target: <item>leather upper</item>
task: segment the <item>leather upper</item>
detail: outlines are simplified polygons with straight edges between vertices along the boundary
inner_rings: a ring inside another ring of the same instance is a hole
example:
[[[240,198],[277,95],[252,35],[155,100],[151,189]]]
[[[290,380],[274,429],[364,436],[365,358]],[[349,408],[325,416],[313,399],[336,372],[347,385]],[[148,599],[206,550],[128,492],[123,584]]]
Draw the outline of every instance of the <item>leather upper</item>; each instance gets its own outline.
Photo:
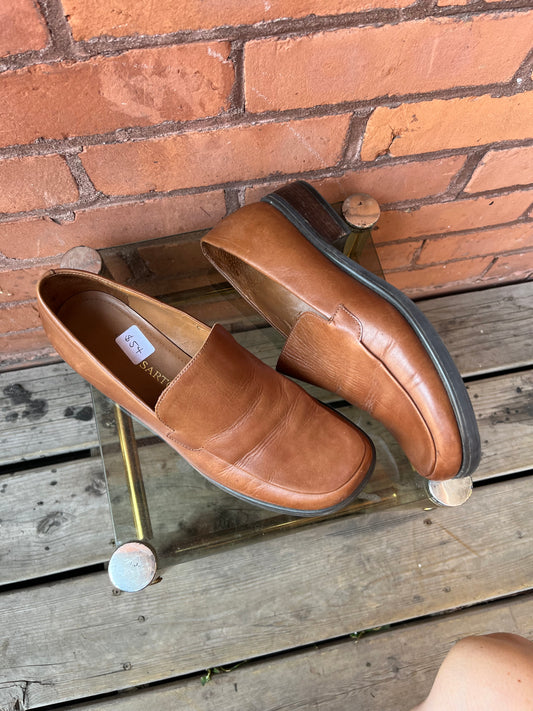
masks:
[[[254,498],[262,498],[271,488],[282,489],[285,503],[291,500],[290,508],[299,508],[305,501],[305,508],[324,508],[324,498],[328,497],[331,506],[347,497],[362,473],[368,471],[372,455],[371,449],[351,424],[310,397],[299,386],[276,373],[239,345],[231,335],[220,326],[215,326],[201,350],[168,387],[157,403],[156,412],[160,420],[172,430],[169,439],[188,451],[187,457],[193,462],[210,461],[210,469],[216,468],[218,482],[232,489],[238,479],[238,488]]]
[[[275,208],[265,203],[257,203],[242,208],[225,219],[202,239],[204,253],[237,289],[276,327],[289,338],[276,366],[281,371],[333,391],[375,416],[395,435],[416,470],[426,478],[443,479],[454,477],[460,469],[462,458],[461,440],[451,403],[436,369],[416,334],[401,314],[382,297],[334,265],[318,250]]]
[[[58,270],[43,277],[38,290],[39,309],[48,337],[61,356],[91,383],[162,437],[204,475],[231,492],[259,503],[309,513],[339,506],[357,490],[373,467],[373,448],[367,437],[353,425],[312,398],[297,385],[264,364],[238,344],[224,328],[218,325],[211,329],[184,313],[103,278],[72,270]],[[127,387],[120,377],[121,368],[131,365],[114,342],[115,331],[120,331],[137,315],[143,319],[138,322],[154,342],[158,333],[171,354],[174,347],[180,364],[176,374],[162,390],[153,407],[134,392],[135,380]],[[87,341],[99,345],[92,332],[96,329],[105,335],[104,322],[108,314],[115,329],[108,337],[108,347],[97,355],[86,346]],[[99,319],[90,328],[86,322],[96,307]],[[110,302],[100,291],[117,300],[116,308],[110,309]],[[76,313],[83,308],[85,323],[79,325]],[[180,343],[176,334],[184,335],[185,343]],[[62,321],[61,313],[69,320],[69,325]],[[156,333],[149,330],[150,325],[158,327]]]

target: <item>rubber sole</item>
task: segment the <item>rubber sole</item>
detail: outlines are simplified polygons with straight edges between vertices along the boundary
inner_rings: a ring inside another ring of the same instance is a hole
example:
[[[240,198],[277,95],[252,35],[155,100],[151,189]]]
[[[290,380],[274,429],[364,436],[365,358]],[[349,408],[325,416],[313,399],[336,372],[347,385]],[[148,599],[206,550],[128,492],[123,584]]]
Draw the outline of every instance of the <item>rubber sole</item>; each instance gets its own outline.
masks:
[[[382,297],[402,315],[412,328],[434,364],[449,398],[455,416],[461,439],[462,451],[462,462],[460,470],[454,478],[470,476],[479,464],[481,453],[481,445],[477,423],[470,399],[463,381],[452,358],[442,340],[421,310],[401,291],[347,257],[339,250],[324,240],[311,223],[284,197],[273,192],[261,200],[272,205],[292,223],[312,245],[337,266],[356,280]],[[298,185],[305,188],[317,201],[335,223],[349,233],[351,229],[315,189],[303,181],[299,181]]]

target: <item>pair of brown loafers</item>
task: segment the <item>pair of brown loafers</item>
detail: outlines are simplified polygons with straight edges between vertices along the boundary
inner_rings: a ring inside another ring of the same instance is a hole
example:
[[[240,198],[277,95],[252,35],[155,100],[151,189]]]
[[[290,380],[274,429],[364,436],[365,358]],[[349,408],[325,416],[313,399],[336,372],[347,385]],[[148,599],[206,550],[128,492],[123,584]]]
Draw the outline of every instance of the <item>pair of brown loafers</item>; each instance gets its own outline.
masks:
[[[60,355],[87,380],[155,432],[213,483],[242,499],[285,513],[310,516],[334,512],[355,498],[371,474],[374,463],[374,446],[361,430],[307,394],[303,389],[250,354],[220,325],[209,328],[183,312],[104,278],[80,271],[59,269],[45,274],[38,287],[39,310],[47,336]],[[396,437],[416,470],[428,479],[444,479],[471,474],[480,457],[479,435],[471,404],[462,381],[444,345],[420,311],[402,293],[347,258],[330,244],[349,228],[310,186],[299,182],[229,216],[201,240],[204,254],[242,295],[287,339],[276,370],[328,389],[379,419]]]

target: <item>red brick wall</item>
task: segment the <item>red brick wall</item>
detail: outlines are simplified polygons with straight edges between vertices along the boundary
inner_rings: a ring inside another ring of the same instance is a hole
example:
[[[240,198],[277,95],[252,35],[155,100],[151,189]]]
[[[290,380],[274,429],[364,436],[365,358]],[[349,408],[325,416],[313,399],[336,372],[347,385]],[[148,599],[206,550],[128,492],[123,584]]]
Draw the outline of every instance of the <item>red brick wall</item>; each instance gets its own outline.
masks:
[[[65,250],[79,244],[101,248],[212,226],[226,213],[289,180],[302,177],[317,185],[332,202],[354,191],[370,192],[385,209],[375,234],[387,278],[413,296],[527,278],[533,271],[533,56],[533,11],[529,0],[321,0],[210,0],[11,0],[0,7],[0,345],[3,356],[44,346],[32,295],[39,273],[56,264]]]

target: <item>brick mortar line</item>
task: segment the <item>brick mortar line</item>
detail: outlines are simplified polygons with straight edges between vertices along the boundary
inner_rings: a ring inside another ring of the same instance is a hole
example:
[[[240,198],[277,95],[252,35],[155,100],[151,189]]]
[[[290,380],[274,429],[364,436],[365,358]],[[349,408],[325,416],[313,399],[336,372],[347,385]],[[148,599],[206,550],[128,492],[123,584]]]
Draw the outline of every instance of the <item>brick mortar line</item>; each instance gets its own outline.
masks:
[[[67,165],[78,188],[80,197],[78,202],[86,202],[91,203],[96,201],[103,194],[97,191],[92,181],[86,171],[78,154],[71,153],[64,156]]]
[[[424,269],[447,264],[453,265],[455,263],[477,259],[489,256],[489,254],[478,254],[467,257],[451,258],[445,261],[420,264],[413,262],[405,266],[407,266],[414,271],[420,271]],[[533,252],[533,246],[529,247],[513,249],[500,252],[492,253],[494,258],[490,266],[491,266],[500,258],[524,253]],[[388,273],[394,273],[405,270],[401,268],[392,270],[388,270]]]
[[[244,43],[241,41],[233,41],[229,58],[232,62],[234,70],[234,83],[229,97],[230,111],[231,115],[237,115],[241,116],[245,114],[246,110],[245,103],[245,88],[244,65]]]
[[[506,186],[499,188],[469,193],[462,191],[453,199],[462,200],[484,198],[492,198],[516,192],[526,192],[533,189],[533,182],[525,184],[516,184],[512,186]]]
[[[498,8],[481,2],[474,5],[445,8],[436,8],[436,12],[429,12],[423,4],[417,4],[404,8],[377,8],[359,12],[317,16],[310,15],[302,18],[279,19],[255,23],[199,30],[184,30],[173,33],[141,36],[143,39],[150,38],[162,41],[169,39],[181,44],[187,44],[200,41],[223,40],[241,40],[245,42],[266,39],[285,39],[338,30],[385,26],[448,16],[460,19],[469,19],[479,16],[532,11],[529,0],[509,0],[505,8]],[[113,44],[127,40],[134,41],[140,36],[130,35],[126,37],[110,38],[104,41]],[[101,42],[100,37],[80,42],[80,45],[89,46],[92,50],[96,44]]]
[[[465,163],[463,166],[450,182],[446,191],[444,191],[455,199],[463,193],[464,189],[470,181],[475,171],[488,152],[487,148],[482,148],[478,149],[474,148],[467,156]]]
[[[0,311],[18,307],[22,306],[31,305],[29,306],[36,304],[37,299],[35,298],[24,299],[16,301],[0,302]],[[2,274],[7,272],[0,272],[0,279]]]
[[[25,52],[16,54],[8,55],[0,58],[0,77],[5,73],[40,64],[52,64],[67,58],[57,55],[56,51],[51,46],[40,50],[29,50]],[[57,56],[54,60],[50,59]]]
[[[0,332],[0,339],[10,337],[33,333],[37,334],[45,331],[42,326],[38,326],[18,331],[14,331]],[[3,367],[12,360],[28,352],[25,351],[21,352],[5,353],[0,348],[0,374],[10,369]],[[35,349],[29,353],[40,352],[45,352],[49,349],[54,350],[50,344]],[[62,360],[59,356],[58,359]]]
[[[236,26],[194,30],[183,30],[173,33],[146,35],[135,34],[122,37],[97,37],[87,40],[73,41],[69,24],[64,18],[61,7],[56,7],[57,0],[39,0],[51,38],[50,46],[44,49],[18,53],[0,59],[0,71],[13,71],[37,64],[54,64],[66,59],[77,61],[87,61],[97,56],[112,57],[134,49],[148,49],[172,45],[184,45],[217,41],[244,42],[276,38],[281,40],[324,32],[369,27],[378,27],[428,19],[453,18],[464,20],[486,15],[500,15],[531,11],[529,0],[510,0],[504,8],[496,8],[491,4],[480,2],[467,6],[460,6],[427,8],[424,4],[416,4],[406,8],[380,8],[360,12],[316,17],[312,15],[302,18],[280,19]],[[60,21],[59,13],[65,24]]]
[[[357,160],[342,167],[340,174],[359,171],[363,172],[384,167],[392,167],[414,163],[424,163],[466,154],[468,166],[469,156],[480,153],[484,155],[490,151],[501,152],[517,148],[528,148],[533,146],[533,139],[527,139],[523,141],[519,139],[505,141],[497,141],[479,146],[466,146],[458,148],[446,149],[403,156],[397,156],[384,155],[371,162]],[[450,201],[459,197],[471,197],[479,193],[463,193],[452,194],[454,178],[445,192],[438,195],[450,195]],[[488,194],[507,190],[507,186],[490,191],[481,191]],[[408,208],[412,201],[400,201],[392,204],[405,204]],[[340,177],[337,172],[330,177]],[[465,171],[464,166],[460,172]]]
[[[103,133],[82,135],[63,139],[39,139],[34,143],[14,144],[0,148],[0,160],[41,155],[79,153],[83,148],[98,145],[112,145],[167,138],[188,134],[270,124],[279,124],[309,119],[352,113],[362,115],[365,111],[370,113],[379,108],[396,108],[401,105],[423,103],[436,100],[468,99],[490,94],[494,99],[517,96],[533,90],[533,80],[521,83],[518,88],[508,83],[460,87],[401,95],[376,97],[371,99],[333,104],[325,104],[312,107],[254,113],[235,113],[230,110],[216,116],[204,117],[187,121],[169,121],[147,126],[130,126]]]
[[[482,279],[487,278],[489,273],[494,266],[496,265],[499,260],[499,255],[495,255],[488,265],[487,266],[480,274],[480,278]]]
[[[35,347],[29,350],[21,351],[5,354],[1,357],[0,364],[0,373],[16,371],[21,371],[27,368],[41,365],[52,364],[61,362],[61,358],[51,346],[45,347]],[[8,334],[0,334],[0,337],[17,335],[17,332],[11,332]]]
[[[335,104],[322,104],[294,109],[283,109],[246,114],[254,121],[266,121],[271,118],[280,117],[279,123],[286,115],[289,120],[296,117],[291,115],[301,112],[306,112],[302,118],[309,116],[309,112],[318,112],[328,115],[340,113],[348,113],[352,111],[374,110],[378,108],[396,108],[405,104],[412,104],[438,100],[448,100],[466,98],[476,98],[485,94],[490,94],[492,98],[503,98],[513,96],[518,96],[533,89],[533,79],[523,80],[519,83],[513,82],[514,76],[505,82],[477,85],[468,85],[456,86],[445,89],[437,89],[425,92],[421,91],[403,94],[385,95],[354,101],[339,102]]]
[[[522,84],[526,85],[526,86],[532,82],[533,60],[533,48],[525,58],[520,66],[515,73],[511,80],[512,83],[520,85]]]
[[[238,187],[233,189],[229,188],[224,190],[224,194],[226,209],[226,214],[228,215],[240,208],[244,203],[244,189]]]
[[[341,152],[341,158],[337,167],[344,167],[360,159],[360,153],[367,127],[368,122],[372,113],[371,108],[364,111],[354,111],[352,115]]]
[[[17,271],[21,269],[27,269],[35,267],[45,266],[56,263],[63,254],[63,252],[59,253],[59,254],[42,257],[36,257],[20,259],[6,257],[0,253],[0,280],[3,274],[9,273],[13,271]]]
[[[75,46],[70,29],[63,12],[63,9],[59,0],[36,0],[36,1],[46,25],[50,39],[50,46],[40,52],[55,54],[62,54],[66,58],[76,58],[76,53]]]
[[[237,192],[238,196],[239,203],[239,207],[241,207],[245,205],[245,198],[246,188],[244,187],[240,187]]]
[[[471,234],[521,225],[528,225],[533,223],[533,219],[523,215],[517,219],[507,222],[460,230],[436,233],[430,233],[418,236],[384,242],[375,242],[376,249],[385,248],[390,245],[395,246],[421,241],[423,242],[444,240],[449,237],[463,236],[466,238]]]
[[[371,162],[356,160],[341,162],[334,166],[313,171],[306,171],[306,175],[314,179],[339,178],[347,172],[365,172],[381,168],[417,163],[426,163],[459,155],[472,154],[482,154],[482,158],[488,151],[501,152],[517,148],[528,148],[533,146],[533,138],[524,140],[518,139],[490,143],[483,146],[470,146],[402,156],[383,155]],[[74,205],[79,208],[139,201],[141,199],[173,197],[173,196],[198,194],[222,188],[227,189],[243,189],[280,182],[280,175],[277,173],[270,176],[241,180],[230,183],[199,186],[162,192],[141,193],[136,195],[106,195],[95,190],[95,197],[88,200],[79,200],[75,203],[68,204],[69,209]],[[60,209],[67,205],[58,205],[53,207],[34,211],[24,211],[16,213],[0,213],[0,222],[11,221],[16,214],[25,217],[34,213],[45,214]],[[485,193],[489,195],[497,191],[507,190],[507,186],[491,191],[482,191],[478,193],[458,193],[450,199],[455,199],[459,196],[467,198]],[[411,207],[413,200],[387,204]],[[285,173],[285,177],[304,175],[302,173]],[[438,195],[444,195],[448,193],[449,189]],[[69,153],[64,156],[69,159]],[[517,185],[522,188],[527,186]]]
[[[437,3],[437,0],[418,0],[417,6],[424,9],[427,13],[432,13],[440,9]],[[463,8],[464,10],[464,5]]]
[[[405,266],[409,267],[416,264],[418,259],[420,256],[428,240],[423,238],[419,246],[414,252],[409,263]],[[377,246],[376,249],[377,251]],[[379,254],[378,257],[379,259]]]
[[[379,157],[372,161],[355,161],[347,166],[348,171],[354,168],[369,169],[380,167],[387,165],[396,165],[414,162],[424,162],[457,155],[467,154],[472,152],[505,151],[514,148],[526,148],[533,147],[533,137],[525,139],[514,139],[501,141],[497,141],[479,146],[465,146],[457,148],[442,149],[435,151],[413,154],[397,156],[392,156],[388,154]]]
[[[65,213],[72,213],[90,208],[99,209],[156,200],[202,194],[222,190],[241,190],[300,179],[315,181],[341,177],[347,172],[356,172],[359,167],[361,171],[381,167],[402,165],[412,162],[427,162],[457,155],[461,155],[472,149],[464,148],[429,154],[419,154],[415,156],[402,157],[381,162],[377,165],[361,163],[347,167],[339,165],[317,170],[288,173],[281,176],[277,173],[260,178],[179,189],[168,191],[156,191],[131,195],[108,195],[95,191],[95,195],[74,202],[57,205],[53,207],[13,213],[0,213],[0,224],[11,223],[36,218],[48,218],[54,220],[73,221],[65,217]],[[404,210],[429,204],[444,204],[459,199],[475,199],[479,197],[496,197],[516,192],[531,189],[530,184],[529,185],[507,186],[493,190],[461,195],[449,195],[449,188],[442,192],[434,195],[416,199],[382,204],[383,211]],[[501,148],[501,143],[487,145],[484,150],[491,150],[491,145]],[[516,146],[506,146],[502,149]]]
[[[382,211],[412,211],[420,207],[433,204],[450,204],[458,201],[471,200],[476,200],[482,198],[492,198],[503,197],[518,192],[527,192],[533,190],[533,183],[527,184],[516,184],[512,186],[504,186],[490,190],[480,191],[476,193],[460,193],[455,195],[447,189],[440,193],[424,197],[389,203],[382,204]],[[437,201],[433,198],[439,198]]]
[[[491,255],[481,254],[478,255],[460,259],[449,260],[445,262],[437,262],[423,265],[413,264],[408,264],[402,267],[384,270],[387,275],[391,275],[408,272],[422,272],[426,269],[447,265],[452,265],[459,262],[464,262],[473,261]],[[502,253],[498,252],[485,270],[477,278],[483,278],[483,275],[502,257],[513,256],[517,254],[533,252],[533,247],[525,249]],[[434,287],[437,288],[442,288],[442,285]],[[427,289],[432,287],[423,287]]]
[[[491,288],[499,284],[506,286],[523,283],[524,279],[506,279],[500,282],[486,279],[481,280],[479,276],[467,278],[461,281],[451,282],[447,285],[441,285],[430,287],[405,287],[403,290],[412,300],[416,302],[430,298],[434,298],[442,296],[447,296],[464,294]]]
[[[39,327],[34,327],[17,331],[0,332],[0,338],[8,336],[19,335],[27,333],[33,333],[31,332],[37,333],[43,330],[42,326],[37,326]],[[7,355],[5,354],[1,354],[3,359]],[[51,344],[49,348],[52,348]],[[6,354],[9,355],[8,356],[11,354]]]
[[[436,17],[444,17],[460,15],[466,15],[477,16],[483,14],[499,13],[501,12],[526,11],[531,10],[531,5],[530,0],[521,0],[505,2],[505,7],[501,6],[498,7],[498,3],[483,2],[483,0],[479,0],[466,5],[444,6],[440,7],[436,4],[431,10],[432,15]]]
[[[340,162],[336,165],[323,169],[318,169],[314,171],[307,171],[307,174],[318,173],[314,179],[342,177],[346,172],[366,172],[387,167],[394,167],[414,163],[427,163],[459,155],[466,155],[468,160],[469,156],[476,154],[486,155],[489,151],[502,152],[517,148],[526,148],[533,147],[533,138],[526,139],[516,139],[505,141],[497,141],[479,146],[466,146],[457,148],[441,149],[437,151],[398,156],[384,155],[379,157],[373,161],[364,161],[357,159],[344,163]],[[238,181],[246,188],[263,184],[267,185],[280,182],[279,173],[269,177]],[[405,204],[409,206],[412,200],[389,204]],[[492,194],[497,191],[483,191]],[[496,190],[506,190],[506,186]],[[464,195],[470,197],[471,193]],[[465,167],[460,170],[464,171]]]

